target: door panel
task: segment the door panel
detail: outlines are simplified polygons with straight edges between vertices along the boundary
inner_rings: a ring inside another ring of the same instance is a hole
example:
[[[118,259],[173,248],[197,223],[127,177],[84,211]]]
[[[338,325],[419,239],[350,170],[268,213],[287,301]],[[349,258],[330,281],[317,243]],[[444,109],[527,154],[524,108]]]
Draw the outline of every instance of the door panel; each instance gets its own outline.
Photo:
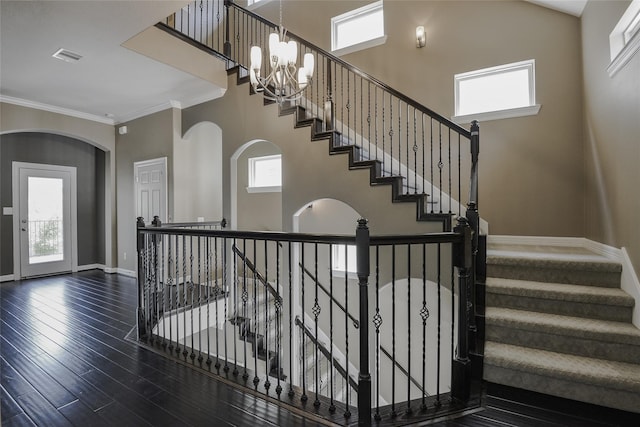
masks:
[[[71,187],[72,175],[71,171],[36,169],[21,167],[19,171],[19,201],[20,267],[21,277],[26,277],[72,271],[72,266]]]
[[[157,215],[163,223],[167,221],[167,214],[166,193],[167,189],[166,176],[166,158],[134,163],[134,171],[136,183],[135,195],[136,199],[136,217],[143,217],[146,223],[150,223],[153,219]]]

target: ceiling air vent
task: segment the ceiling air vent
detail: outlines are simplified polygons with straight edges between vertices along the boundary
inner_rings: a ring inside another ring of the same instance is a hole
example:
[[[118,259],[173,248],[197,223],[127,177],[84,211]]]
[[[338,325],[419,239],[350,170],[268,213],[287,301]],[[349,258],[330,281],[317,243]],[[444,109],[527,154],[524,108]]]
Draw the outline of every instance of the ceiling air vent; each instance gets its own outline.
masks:
[[[83,56],[79,54],[62,48],[58,50],[52,55],[55,58],[62,60],[66,62],[74,63],[80,60]]]

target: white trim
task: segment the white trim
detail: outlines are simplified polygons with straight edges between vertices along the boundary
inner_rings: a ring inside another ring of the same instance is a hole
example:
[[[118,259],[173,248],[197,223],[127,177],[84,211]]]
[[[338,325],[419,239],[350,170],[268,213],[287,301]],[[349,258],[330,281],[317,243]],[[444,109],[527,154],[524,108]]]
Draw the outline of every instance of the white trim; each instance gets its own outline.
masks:
[[[104,271],[106,267],[102,264],[100,264],[95,263],[95,264],[78,265],[77,269],[78,272],[91,270],[98,269]]]
[[[637,31],[630,41],[625,40],[625,32],[640,13],[640,0],[633,0],[621,17],[612,31],[609,36],[610,54],[610,58],[611,62],[607,69],[610,76],[611,77],[621,69],[634,55],[640,48],[640,31]]]
[[[0,283],[3,282],[14,281],[14,275],[12,274],[8,274],[10,275],[6,275],[0,276]]]
[[[247,1],[247,9],[252,11],[261,7],[271,2],[273,0],[254,0],[251,4],[251,0]]]
[[[534,115],[538,114],[541,107],[540,103],[535,105],[510,109],[479,113],[475,113],[466,115],[456,116],[455,115],[451,117],[452,121],[459,124],[466,124],[471,123],[474,119],[483,122],[494,120],[509,118],[522,117]]]
[[[623,268],[621,282],[621,288],[635,299],[636,303],[633,312],[632,322],[636,327],[640,328],[640,282],[625,247],[620,250],[622,260],[621,260]]]
[[[566,247],[573,247],[587,249],[597,254],[613,261],[622,262],[622,257],[620,249],[584,238],[572,237],[527,236],[497,235],[488,235],[488,244],[518,245],[529,246],[543,246]]]
[[[168,164],[167,157],[162,157],[148,160],[134,162],[133,166],[134,178],[134,208],[137,212],[138,194],[138,185],[139,185],[137,177],[138,168],[147,166],[160,165],[164,168],[163,172],[164,178],[164,192],[165,190],[164,199],[164,218],[160,218],[164,222],[169,222],[168,195],[169,190],[168,183]],[[145,218],[145,221],[150,222],[154,218]]]
[[[607,66],[607,71],[610,77],[612,77],[625,66],[638,51],[640,51],[640,30],[633,37],[624,47],[612,61],[608,67]]]
[[[330,51],[332,54],[339,57],[345,55],[359,51],[374,47],[385,44],[388,36],[384,35],[379,37],[375,38],[362,42],[351,45],[338,49]]]
[[[137,277],[137,273],[134,271],[121,268],[116,268],[114,269],[110,269],[112,270],[107,273],[113,273],[135,278]],[[105,272],[107,272],[106,269]]]
[[[249,193],[269,193],[282,192],[282,187],[280,186],[266,186],[262,187],[246,187],[246,191]]]
[[[3,95],[0,94],[0,102],[21,106],[38,110],[46,111],[92,121],[110,125],[114,125],[115,123],[114,119],[108,117],[104,117],[92,114],[57,106],[19,98]]]

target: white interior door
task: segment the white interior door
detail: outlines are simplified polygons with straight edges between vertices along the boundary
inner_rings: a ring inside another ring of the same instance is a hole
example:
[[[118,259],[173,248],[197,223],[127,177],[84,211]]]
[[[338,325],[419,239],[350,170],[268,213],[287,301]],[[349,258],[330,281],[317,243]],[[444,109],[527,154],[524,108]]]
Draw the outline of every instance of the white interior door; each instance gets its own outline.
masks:
[[[163,223],[167,221],[167,174],[166,176],[167,162],[165,158],[151,160],[134,163],[135,190],[136,204],[136,217],[143,217],[146,224],[148,224],[153,220],[154,216],[158,216]]]
[[[75,181],[76,169],[71,167],[63,167],[48,165],[23,164],[15,162],[14,167],[14,177],[18,178],[17,201],[14,205],[18,208],[14,224],[18,227],[14,227],[19,245],[18,253],[20,277],[37,276],[72,271],[77,262],[74,258],[75,240]]]

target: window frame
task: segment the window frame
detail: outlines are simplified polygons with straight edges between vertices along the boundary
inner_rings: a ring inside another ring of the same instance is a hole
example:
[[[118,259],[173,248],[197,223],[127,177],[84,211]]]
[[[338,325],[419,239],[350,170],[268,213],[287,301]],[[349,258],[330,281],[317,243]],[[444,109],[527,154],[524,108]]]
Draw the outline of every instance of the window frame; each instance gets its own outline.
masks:
[[[454,76],[454,114],[451,119],[458,123],[469,123],[473,120],[478,120],[485,121],[508,118],[520,117],[539,114],[538,113],[542,105],[536,103],[535,70],[535,59],[526,60],[482,69],[456,74]],[[486,111],[466,114],[457,114],[460,110],[460,83],[464,81],[502,74],[526,69],[528,76],[529,105],[522,106],[490,111]]]
[[[247,9],[250,10],[254,10],[272,1],[273,0],[247,0]]]
[[[640,49],[640,0],[633,0],[624,13],[612,31],[609,36],[610,54],[611,62],[607,69],[610,77],[612,77],[626,65],[630,60]]]
[[[340,277],[345,277],[346,274],[348,278],[357,278],[357,252],[356,245],[350,245],[338,244],[336,245],[332,245],[331,250],[332,263],[331,264],[332,271],[331,272],[333,276]],[[347,256],[347,265],[343,265],[342,263],[336,261],[345,259],[345,253]],[[346,249],[346,253],[337,252]],[[352,270],[348,268],[352,266]]]
[[[280,192],[282,191],[282,185],[276,186],[255,186],[256,174],[256,163],[262,160],[264,161],[268,160],[279,159],[280,161],[281,175],[282,173],[282,154],[274,154],[272,155],[268,155],[252,157],[248,158],[247,162],[248,170],[248,185],[246,189],[248,193],[257,193]]]
[[[362,7],[352,10],[331,18],[331,51],[334,55],[339,56],[359,51],[384,44],[387,38],[384,26],[384,7],[383,0],[379,0]],[[369,15],[378,11],[379,9],[382,13],[382,35],[377,37],[350,45],[338,48],[339,34],[339,29],[340,25],[357,19],[365,15]]]

